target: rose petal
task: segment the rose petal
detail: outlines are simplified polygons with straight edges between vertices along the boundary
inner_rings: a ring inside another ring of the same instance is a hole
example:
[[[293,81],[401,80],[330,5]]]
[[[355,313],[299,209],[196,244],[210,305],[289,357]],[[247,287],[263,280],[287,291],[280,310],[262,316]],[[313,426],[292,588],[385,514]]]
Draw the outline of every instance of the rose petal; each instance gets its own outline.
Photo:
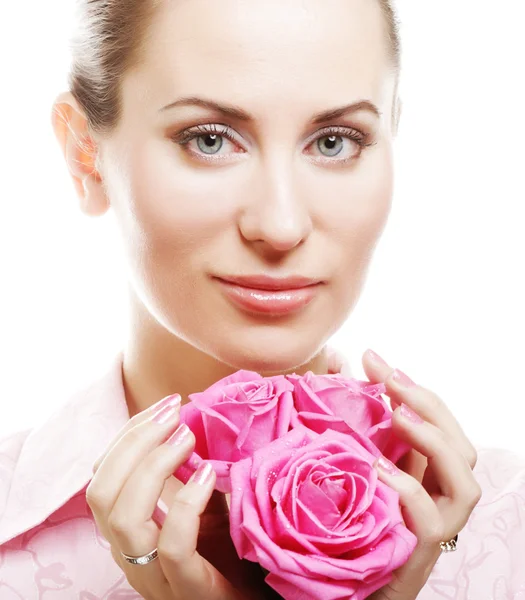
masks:
[[[322,535],[323,532],[329,533],[340,517],[340,513],[337,507],[331,499],[316,485],[310,479],[301,483],[298,492],[296,501],[298,509],[298,530],[305,534]]]
[[[240,370],[220,380],[213,384],[204,391],[206,392],[199,392],[195,394],[190,394],[188,399],[193,400],[193,397],[197,396],[203,393],[213,393],[217,392],[221,393],[226,387],[237,383],[248,382],[264,379],[259,373],[245,370]]]
[[[348,597],[349,590],[355,589],[353,598],[366,598],[389,579],[393,570],[404,564],[415,547],[418,539],[402,524],[398,493],[379,480],[372,464],[381,452],[365,437],[357,432],[345,434],[330,430],[319,436],[303,427],[289,432],[279,439],[256,451],[253,456],[231,466],[232,479],[239,487],[232,489],[231,518],[232,538],[240,556],[257,561],[270,572],[265,581],[275,589],[283,589],[287,599],[307,596],[313,600],[325,600]],[[334,515],[339,515],[339,530],[330,530]],[[350,499],[341,501],[340,492],[344,488]],[[311,535],[315,525],[323,535]],[[351,503],[353,511],[347,510]]]

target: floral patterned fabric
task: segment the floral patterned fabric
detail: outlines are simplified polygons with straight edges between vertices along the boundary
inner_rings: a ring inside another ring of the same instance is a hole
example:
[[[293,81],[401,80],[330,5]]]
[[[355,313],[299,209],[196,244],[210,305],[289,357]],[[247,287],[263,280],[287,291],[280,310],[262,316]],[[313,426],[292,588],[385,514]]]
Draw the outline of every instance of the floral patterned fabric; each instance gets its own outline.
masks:
[[[122,352],[119,352],[109,370],[88,387],[74,394],[39,427],[15,433],[0,441],[0,600],[138,600],[142,598],[128,583],[124,574],[112,558],[109,545],[98,529],[85,499],[85,490],[92,476],[92,466],[129,418],[122,380]],[[525,458],[503,449],[479,448],[475,474],[483,489],[483,496],[459,537],[457,552],[441,555],[418,600],[525,600]],[[349,368],[339,353],[331,353],[331,370],[352,376]],[[164,516],[168,508],[159,501],[158,510]]]

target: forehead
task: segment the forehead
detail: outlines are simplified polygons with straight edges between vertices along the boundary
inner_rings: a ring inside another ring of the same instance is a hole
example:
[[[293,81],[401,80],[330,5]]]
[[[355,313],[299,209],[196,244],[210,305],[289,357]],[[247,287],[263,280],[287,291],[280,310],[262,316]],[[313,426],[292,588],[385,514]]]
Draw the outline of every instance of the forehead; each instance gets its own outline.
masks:
[[[123,83],[136,103],[141,97],[158,108],[182,95],[203,95],[243,106],[252,112],[263,114],[286,103],[300,111],[303,104],[308,111],[315,106],[337,105],[360,99],[368,98],[385,108],[390,84],[386,27],[378,0],[170,0],[161,4],[152,24],[140,64]],[[143,90],[142,96],[135,94],[137,85]]]

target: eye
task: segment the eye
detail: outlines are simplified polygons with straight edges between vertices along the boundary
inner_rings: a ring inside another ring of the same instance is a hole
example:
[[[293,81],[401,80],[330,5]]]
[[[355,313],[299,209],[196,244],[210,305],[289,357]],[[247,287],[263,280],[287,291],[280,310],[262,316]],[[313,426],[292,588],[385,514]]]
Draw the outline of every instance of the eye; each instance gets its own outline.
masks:
[[[188,129],[171,138],[187,152],[196,155],[201,158],[216,156],[224,145],[226,140],[236,143],[236,139],[232,129],[228,126],[223,124],[205,124]],[[197,150],[192,149],[189,143],[196,139]]]
[[[322,159],[328,158],[328,161],[323,160],[323,162],[328,162],[345,163],[358,158],[365,147],[373,146],[376,143],[369,141],[369,135],[350,127],[333,126],[325,129],[321,131],[321,135],[317,133],[312,146],[316,148],[321,154]],[[333,157],[339,157],[335,161]]]
[[[227,140],[239,148],[234,131],[226,124],[204,124],[182,131],[171,138],[186,151],[199,159],[211,162],[221,160],[225,156],[229,153],[219,153]],[[321,153],[321,161],[341,164],[357,159],[365,147],[375,145],[367,140],[370,136],[351,127],[328,127],[321,131],[321,136],[317,131],[313,142],[308,142],[307,147],[313,144]],[[196,139],[196,150],[189,143]],[[241,149],[233,154],[242,154],[246,151]],[[349,146],[350,156],[345,151],[345,146]],[[348,143],[344,143],[345,139]]]
[[[337,143],[342,140],[342,137],[333,135],[331,136],[324,136],[317,140],[317,146],[322,152],[321,147],[321,142],[326,139],[326,146],[328,150],[327,156],[335,156],[341,152],[341,148],[345,145]]]
[[[201,136],[197,137],[197,145],[201,151],[202,151],[206,154],[215,154],[222,147],[223,143],[222,138],[216,134],[208,134],[205,136]],[[203,141],[202,145],[200,142]]]

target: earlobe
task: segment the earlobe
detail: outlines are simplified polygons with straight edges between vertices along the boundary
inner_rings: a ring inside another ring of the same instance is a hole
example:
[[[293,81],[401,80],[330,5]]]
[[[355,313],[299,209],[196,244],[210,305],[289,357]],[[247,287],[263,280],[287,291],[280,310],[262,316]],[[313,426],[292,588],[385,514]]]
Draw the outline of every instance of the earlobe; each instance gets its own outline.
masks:
[[[96,168],[97,147],[88,129],[87,120],[83,111],[72,94],[68,92],[63,92],[55,99],[52,109],[51,120],[54,132],[63,154],[76,191],[80,201],[82,211],[90,216],[98,216],[104,214],[109,208],[109,202],[107,198],[101,177]]]

